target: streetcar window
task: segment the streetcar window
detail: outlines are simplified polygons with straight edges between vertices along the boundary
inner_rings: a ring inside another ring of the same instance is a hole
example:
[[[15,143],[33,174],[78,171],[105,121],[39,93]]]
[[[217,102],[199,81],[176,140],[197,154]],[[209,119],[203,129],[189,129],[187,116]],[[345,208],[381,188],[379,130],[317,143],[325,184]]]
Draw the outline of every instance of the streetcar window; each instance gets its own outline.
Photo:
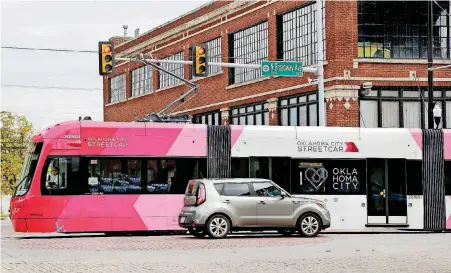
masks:
[[[407,185],[407,195],[421,195],[423,194],[422,189],[422,161],[420,160],[407,160],[406,163]]]
[[[13,196],[20,196],[25,195],[28,191],[31,185],[33,178],[37,165],[38,160],[42,149],[43,143],[35,143],[31,142],[28,146],[22,166],[18,185],[15,191]]]
[[[88,176],[87,180],[88,186],[88,193],[93,194],[115,194],[122,193],[127,194],[141,193],[142,169],[142,159],[110,158],[84,158],[88,167]]]
[[[351,195],[361,195],[366,194],[366,164],[365,160],[346,159],[336,160],[329,160],[320,159],[316,160],[292,160],[291,173],[291,194],[319,194],[336,195],[340,194]]]
[[[65,158],[54,158],[56,159],[51,159],[50,163],[48,166],[46,176],[45,184],[47,189],[52,189],[50,190],[57,189],[65,189],[67,186],[67,174],[68,160]]]
[[[231,174],[232,178],[249,178],[249,158],[232,158],[231,161]]]
[[[59,157],[51,156],[46,159],[41,176],[41,191],[43,195],[60,195],[79,194],[83,194],[85,190],[83,184],[79,182],[81,178],[82,171],[79,157]]]
[[[147,176],[146,193],[157,194],[184,194],[189,181],[189,180],[203,177],[204,161],[194,158],[178,158],[176,159],[161,158],[157,159],[147,159],[147,171],[146,169]]]
[[[152,159],[147,161],[147,193],[168,193],[171,189],[172,183],[176,175],[176,164],[175,160],[161,159]]]

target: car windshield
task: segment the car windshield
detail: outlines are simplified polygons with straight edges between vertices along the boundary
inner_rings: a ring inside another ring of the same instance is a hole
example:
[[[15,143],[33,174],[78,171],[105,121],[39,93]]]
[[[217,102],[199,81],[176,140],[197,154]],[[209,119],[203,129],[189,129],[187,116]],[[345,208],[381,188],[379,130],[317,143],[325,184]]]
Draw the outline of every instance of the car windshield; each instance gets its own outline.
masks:
[[[19,179],[19,183],[14,193],[14,196],[22,196],[27,192],[31,185],[32,177],[36,168],[38,160],[42,145],[42,143],[36,143],[30,142],[28,146],[22,166],[20,175]]]

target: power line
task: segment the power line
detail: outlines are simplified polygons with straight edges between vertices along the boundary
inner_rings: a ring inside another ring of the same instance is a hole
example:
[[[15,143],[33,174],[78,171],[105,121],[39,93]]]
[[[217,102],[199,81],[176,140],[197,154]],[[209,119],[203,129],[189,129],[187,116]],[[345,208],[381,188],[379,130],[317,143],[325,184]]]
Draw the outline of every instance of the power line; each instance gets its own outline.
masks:
[[[98,51],[88,50],[79,50],[67,49],[47,48],[43,48],[25,47],[7,46],[3,46],[0,48],[5,49],[23,50],[42,51],[58,52],[77,53],[99,53]],[[245,60],[252,60],[251,58],[247,57],[234,57],[222,56],[220,57],[216,56],[212,58],[216,58],[230,59]],[[191,55],[187,57],[194,57]]]
[[[41,89],[51,89],[70,90],[89,91],[100,91],[104,89],[98,88],[88,88],[70,87],[52,86],[41,86],[35,85],[37,86],[27,85],[23,85],[5,84],[0,85],[3,87],[28,88]]]
[[[26,50],[43,51],[45,51],[62,52],[77,53],[99,53],[98,51],[88,50],[80,50],[66,49],[48,48],[41,48],[25,47],[7,46],[3,46],[0,48],[5,49]]]

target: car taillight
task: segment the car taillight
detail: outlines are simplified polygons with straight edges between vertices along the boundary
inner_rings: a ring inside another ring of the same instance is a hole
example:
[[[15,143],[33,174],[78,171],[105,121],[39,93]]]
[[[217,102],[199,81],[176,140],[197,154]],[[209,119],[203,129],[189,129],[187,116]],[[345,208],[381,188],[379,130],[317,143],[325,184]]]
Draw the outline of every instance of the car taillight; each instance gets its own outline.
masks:
[[[205,189],[205,187],[202,183],[199,188],[199,192],[198,197],[196,203],[198,205],[200,205],[205,202],[206,198]]]

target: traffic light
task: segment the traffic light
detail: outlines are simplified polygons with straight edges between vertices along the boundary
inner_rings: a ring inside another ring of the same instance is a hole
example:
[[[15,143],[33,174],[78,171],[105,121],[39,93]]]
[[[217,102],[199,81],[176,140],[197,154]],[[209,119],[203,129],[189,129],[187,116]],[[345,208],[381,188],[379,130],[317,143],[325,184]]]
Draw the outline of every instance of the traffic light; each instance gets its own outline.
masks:
[[[99,65],[99,75],[107,75],[114,74],[115,69],[114,50],[114,44],[110,42],[100,42],[98,43]]]
[[[193,76],[198,77],[204,77],[208,76],[208,72],[207,51],[207,45],[205,44],[197,44],[192,47],[193,62]]]

